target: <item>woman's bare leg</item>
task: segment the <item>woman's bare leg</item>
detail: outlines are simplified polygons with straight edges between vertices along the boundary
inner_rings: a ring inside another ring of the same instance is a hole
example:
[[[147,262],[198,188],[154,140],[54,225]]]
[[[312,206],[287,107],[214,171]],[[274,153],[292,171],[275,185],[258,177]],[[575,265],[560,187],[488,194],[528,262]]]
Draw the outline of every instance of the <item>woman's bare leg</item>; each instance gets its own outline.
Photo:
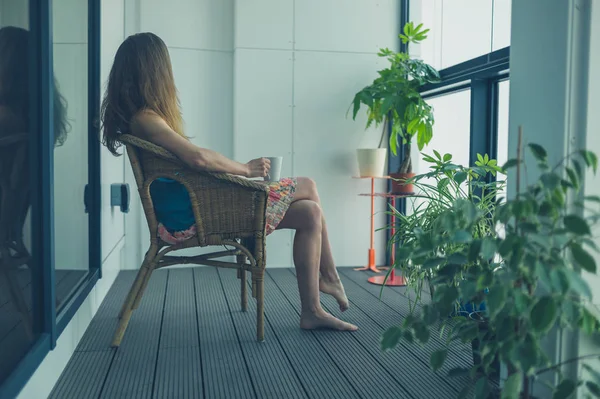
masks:
[[[322,215],[320,207],[316,202],[308,200],[298,200],[292,203],[285,216],[279,225],[277,229],[296,229],[294,243],[293,254],[296,271],[301,302],[301,328],[307,329],[328,328],[353,331],[358,327],[342,321],[325,312],[320,305],[319,294],[319,263],[321,255],[322,233]]]
[[[345,293],[344,288],[337,272],[333,258],[325,219],[322,214],[321,226],[322,224],[321,239],[321,254],[319,262],[319,268],[321,275],[320,283],[319,284],[321,292],[331,295],[337,300],[341,311],[347,310],[349,306],[349,302]],[[296,188],[295,201],[308,200],[313,201],[320,205],[320,200],[315,182],[312,179],[300,177]]]

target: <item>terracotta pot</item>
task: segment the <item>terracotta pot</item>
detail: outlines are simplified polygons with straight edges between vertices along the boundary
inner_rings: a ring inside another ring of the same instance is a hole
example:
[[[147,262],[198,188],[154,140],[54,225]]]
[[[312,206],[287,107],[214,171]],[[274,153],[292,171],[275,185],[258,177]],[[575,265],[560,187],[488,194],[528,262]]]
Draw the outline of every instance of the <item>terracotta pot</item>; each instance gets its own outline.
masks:
[[[392,179],[392,193],[397,194],[414,194],[414,189],[413,184],[408,184],[404,182],[414,177],[416,175],[413,173],[393,173],[389,175]]]

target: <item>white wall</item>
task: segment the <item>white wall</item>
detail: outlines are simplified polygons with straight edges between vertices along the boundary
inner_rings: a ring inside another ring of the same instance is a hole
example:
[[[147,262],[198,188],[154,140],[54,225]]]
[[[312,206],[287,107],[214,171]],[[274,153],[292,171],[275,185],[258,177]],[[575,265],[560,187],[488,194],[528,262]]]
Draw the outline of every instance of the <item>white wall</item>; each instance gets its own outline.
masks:
[[[235,6],[234,109],[234,158],[241,162],[263,156],[284,156],[283,176],[309,176],[317,182],[329,228],[334,257],[339,266],[356,266],[366,264],[369,241],[369,199],[357,194],[370,192],[369,181],[352,179],[357,173],[355,150],[361,147],[376,147],[379,139],[377,132],[364,132],[364,113],[356,123],[346,117],[346,112],[355,92],[370,83],[384,63],[375,55],[380,47],[397,48],[400,16],[398,0],[367,1],[363,0],[237,0]],[[292,232],[278,230],[267,240],[267,262],[269,267],[292,267]],[[378,249],[378,264],[384,264],[384,231],[376,234]],[[376,218],[376,228],[384,227],[386,215],[380,214]],[[377,213],[386,210],[384,201],[377,201]],[[378,182],[377,191],[385,190],[383,182]]]
[[[233,153],[233,0],[178,0],[166,2],[159,0],[125,0],[126,36],[141,32],[153,32],[164,40],[169,50],[181,103],[186,133],[196,145],[215,150],[231,158]],[[127,179],[131,182],[132,204],[126,230],[138,238],[134,256],[138,258],[144,254],[149,246],[149,232],[137,192],[129,162],[125,166]],[[124,267],[134,269],[139,268],[139,262],[129,261]],[[182,254],[199,251],[181,251]],[[133,244],[127,251],[132,252]]]
[[[125,157],[115,158],[102,148],[101,168],[102,174],[102,267],[103,277],[98,282],[84,301],[57,341],[56,348],[48,354],[19,395],[19,399],[44,398],[48,396],[98,309],[120,270],[128,264],[140,264],[139,254],[134,249],[139,240],[134,233],[125,235],[125,220],[132,222],[132,215],[124,216],[118,208],[110,209],[110,183],[132,182],[125,174]],[[101,78],[104,83],[108,75],[114,55],[124,36],[124,20],[125,0],[103,0],[101,11],[101,55],[102,59],[101,70]],[[87,230],[83,236],[71,236],[71,246],[86,246]],[[132,224],[137,225],[138,220],[134,219]],[[62,3],[55,0],[55,6]],[[87,87],[87,79],[83,86]]]

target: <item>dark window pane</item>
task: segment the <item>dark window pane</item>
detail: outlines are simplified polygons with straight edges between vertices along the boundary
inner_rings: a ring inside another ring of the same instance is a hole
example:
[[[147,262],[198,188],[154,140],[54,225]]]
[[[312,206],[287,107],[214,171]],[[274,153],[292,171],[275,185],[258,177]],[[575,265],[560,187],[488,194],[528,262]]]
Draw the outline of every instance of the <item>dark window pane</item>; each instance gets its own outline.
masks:
[[[28,27],[28,1],[5,1],[0,3],[0,385],[4,382],[19,362],[27,353],[39,335],[35,321],[40,316],[33,313],[39,310],[32,305],[41,297],[40,283],[42,277],[40,265],[33,264],[31,258],[31,238],[30,203],[32,184],[30,180],[30,146],[37,137],[34,131],[30,131],[30,102],[29,47],[31,43]]]

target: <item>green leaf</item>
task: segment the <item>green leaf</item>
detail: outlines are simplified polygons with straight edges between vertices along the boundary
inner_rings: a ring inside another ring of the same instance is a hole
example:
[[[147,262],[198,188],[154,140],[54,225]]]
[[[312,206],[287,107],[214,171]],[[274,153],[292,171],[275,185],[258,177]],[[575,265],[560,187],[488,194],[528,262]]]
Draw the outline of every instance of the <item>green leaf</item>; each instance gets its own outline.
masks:
[[[481,255],[484,259],[488,260],[490,259],[496,254],[497,248],[497,247],[495,242],[493,238],[487,237],[482,240],[481,251]]]
[[[579,180],[576,173],[572,168],[568,167],[566,167],[566,171],[569,179],[571,183],[575,188],[579,188]]]
[[[579,216],[572,214],[573,215],[568,215],[564,217],[563,222],[567,230],[572,233],[578,235],[591,235],[591,231],[589,226],[585,220]]]
[[[443,156],[443,160],[444,162],[448,162],[451,161],[452,157],[452,155],[447,153]]]
[[[358,112],[360,108],[361,103],[360,98],[360,94],[358,94],[354,97],[353,104],[353,120],[355,120]]]
[[[591,273],[596,273],[596,263],[593,257],[578,244],[573,242],[570,247],[573,257],[576,263],[582,268]]]
[[[569,289],[570,284],[568,278],[565,273],[561,268],[555,268],[551,271],[550,276],[554,290],[563,294],[567,293]]]
[[[380,112],[382,115],[386,115],[392,107],[395,101],[395,96],[389,96],[384,98],[381,105]]]
[[[521,373],[514,373],[505,382],[501,397],[503,399],[519,399],[522,387],[523,379]]]
[[[385,331],[380,341],[381,345],[381,349],[384,351],[388,351],[395,348],[402,336],[402,330],[398,327],[391,327]]]
[[[553,285],[551,280],[550,273],[551,269],[549,268],[544,264],[538,261],[535,265],[536,273],[538,275],[540,280],[545,286],[548,290],[551,290]]]
[[[576,387],[576,384],[572,381],[568,379],[565,379],[558,385],[554,393],[553,398],[554,399],[566,399],[570,397],[575,391]]]
[[[560,185],[561,180],[560,176],[554,173],[545,173],[541,175],[540,180],[546,189],[550,190],[554,190],[556,188]]]
[[[467,179],[467,173],[465,172],[458,172],[454,175],[454,179],[456,183],[460,185],[461,184]]]
[[[590,335],[594,333],[598,332],[598,327],[599,322],[593,314],[587,309],[583,308],[582,319],[580,324],[580,328],[587,334]]]
[[[434,150],[433,149],[434,154],[438,160],[441,160],[442,159],[441,155],[438,151]]]
[[[580,153],[586,163],[587,167],[592,167],[592,168],[595,174],[596,173],[598,165],[598,159],[595,153],[585,150],[581,150]]]
[[[471,262],[475,262],[480,254],[482,245],[482,241],[480,240],[474,240],[471,244],[469,248],[468,259]]]
[[[587,389],[594,395],[597,397],[600,397],[600,386],[594,382],[590,381],[587,381],[586,384]]]
[[[447,350],[445,349],[441,349],[443,350],[438,350],[432,353],[430,359],[430,364],[433,371],[438,371],[443,365],[446,359],[447,355]]]
[[[494,318],[502,309],[505,303],[506,297],[506,291],[504,287],[498,285],[491,288],[487,297],[487,303],[489,308],[489,312],[490,318]]]
[[[488,382],[487,377],[483,376],[477,380],[475,387],[475,392],[476,398],[480,399],[484,399],[488,398],[490,391],[489,383]]]
[[[520,162],[516,159],[509,159],[502,167],[502,169],[505,170],[512,168],[518,165],[519,163]]]
[[[530,316],[532,328],[537,332],[544,333],[548,331],[553,325],[556,319],[557,313],[557,305],[554,299],[549,296],[544,296],[539,299],[537,303],[533,307]]]
[[[587,282],[583,279],[579,273],[570,269],[564,269],[564,271],[569,282],[570,288],[578,294],[591,300],[592,298],[592,293],[590,288]]]
[[[462,243],[464,244],[469,243],[472,241],[472,237],[470,233],[464,230],[458,230],[460,231],[456,231],[453,238],[453,242],[458,243]]]
[[[468,261],[467,257],[460,253],[454,253],[448,257],[448,262],[452,264],[459,265],[463,265],[467,263],[468,263]]]
[[[587,364],[583,364],[583,368],[590,374],[596,383],[600,384],[600,372]],[[600,356],[599,356],[597,360],[600,360]]]
[[[413,326],[413,328],[415,332],[415,336],[422,344],[426,344],[428,341],[430,337],[430,331],[424,323],[418,323]]]
[[[434,268],[439,266],[445,262],[447,260],[443,258],[430,258],[432,259],[427,259],[427,261],[425,261],[422,267],[426,269]]]
[[[531,143],[528,146],[530,150],[534,156],[538,161],[545,161],[547,157],[547,153],[545,149],[541,146],[537,144]]]
[[[585,201],[589,201],[593,202],[600,203],[600,196],[597,196],[593,195],[591,196],[585,196],[584,199]]]

